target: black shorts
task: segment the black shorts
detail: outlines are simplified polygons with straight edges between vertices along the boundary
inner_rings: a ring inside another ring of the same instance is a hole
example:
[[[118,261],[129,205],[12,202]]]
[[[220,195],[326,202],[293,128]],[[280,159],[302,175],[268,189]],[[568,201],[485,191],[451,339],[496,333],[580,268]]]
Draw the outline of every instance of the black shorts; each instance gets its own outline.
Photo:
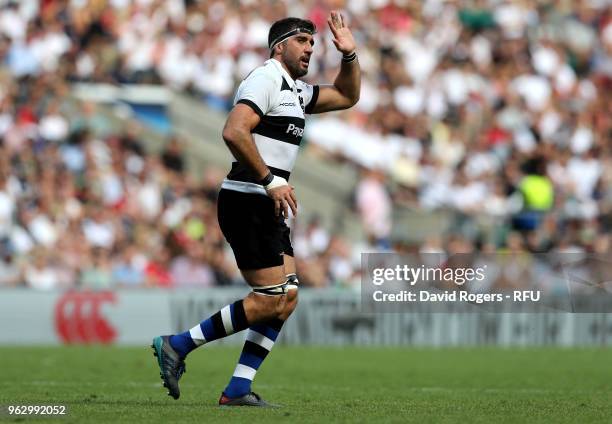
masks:
[[[290,229],[286,224],[283,216],[275,216],[273,200],[264,195],[238,192],[233,190],[221,189],[218,198],[218,220],[222,231],[233,251],[239,268],[244,270],[259,269],[283,265],[283,254],[293,256],[293,250],[290,240]]]

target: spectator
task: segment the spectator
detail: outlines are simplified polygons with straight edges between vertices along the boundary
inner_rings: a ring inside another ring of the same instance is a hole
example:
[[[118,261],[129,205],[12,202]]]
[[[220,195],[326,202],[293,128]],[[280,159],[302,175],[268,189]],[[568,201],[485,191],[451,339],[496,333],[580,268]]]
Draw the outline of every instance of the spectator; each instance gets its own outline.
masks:
[[[204,249],[196,242],[187,243],[185,254],[177,257],[172,261],[170,268],[171,279],[176,287],[208,287],[214,285],[214,275],[210,267],[204,261]]]
[[[32,261],[25,265],[24,276],[25,283],[29,287],[38,290],[50,290],[62,288],[62,284],[57,270],[51,263],[48,251],[44,250],[44,248],[38,248],[32,256]]]
[[[21,272],[19,268],[14,262],[13,256],[8,251],[4,251],[0,257],[0,287],[13,287],[19,285],[22,281],[22,277]]]
[[[379,171],[366,171],[358,185],[355,193],[356,205],[361,217],[364,228],[369,236],[375,240],[383,247],[389,247],[389,238],[391,230],[391,199],[384,185],[384,176]]]
[[[112,272],[108,250],[101,248],[96,248],[92,253],[91,263],[83,268],[80,278],[82,288],[99,290],[112,288],[114,284],[112,277]]]

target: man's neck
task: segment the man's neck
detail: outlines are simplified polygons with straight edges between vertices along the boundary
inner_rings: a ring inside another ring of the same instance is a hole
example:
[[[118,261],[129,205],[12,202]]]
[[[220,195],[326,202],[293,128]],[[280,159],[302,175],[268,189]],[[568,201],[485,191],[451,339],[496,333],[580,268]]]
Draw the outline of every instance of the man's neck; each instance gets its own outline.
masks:
[[[291,73],[285,64],[279,57],[276,56],[271,59],[275,59],[278,63],[279,62],[282,67],[287,73],[292,80],[295,81],[296,79]]]

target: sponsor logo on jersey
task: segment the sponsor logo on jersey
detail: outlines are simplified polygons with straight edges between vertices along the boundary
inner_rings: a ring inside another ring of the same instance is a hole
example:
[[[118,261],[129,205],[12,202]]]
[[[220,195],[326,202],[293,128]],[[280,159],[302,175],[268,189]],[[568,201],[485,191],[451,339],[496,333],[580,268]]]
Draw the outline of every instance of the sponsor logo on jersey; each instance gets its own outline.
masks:
[[[289,133],[297,137],[302,137],[304,129],[296,126],[292,123],[288,125],[288,127],[286,133],[289,134]]]

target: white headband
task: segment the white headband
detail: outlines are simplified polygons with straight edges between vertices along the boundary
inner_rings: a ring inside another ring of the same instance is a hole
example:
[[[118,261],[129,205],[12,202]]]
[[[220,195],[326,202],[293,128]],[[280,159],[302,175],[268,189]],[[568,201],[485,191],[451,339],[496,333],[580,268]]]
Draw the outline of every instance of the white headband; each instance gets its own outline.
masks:
[[[273,49],[276,45],[288,38],[299,33],[306,33],[312,35],[316,32],[309,29],[303,28],[296,28],[278,37],[274,40],[272,42],[269,47],[269,49]]]

